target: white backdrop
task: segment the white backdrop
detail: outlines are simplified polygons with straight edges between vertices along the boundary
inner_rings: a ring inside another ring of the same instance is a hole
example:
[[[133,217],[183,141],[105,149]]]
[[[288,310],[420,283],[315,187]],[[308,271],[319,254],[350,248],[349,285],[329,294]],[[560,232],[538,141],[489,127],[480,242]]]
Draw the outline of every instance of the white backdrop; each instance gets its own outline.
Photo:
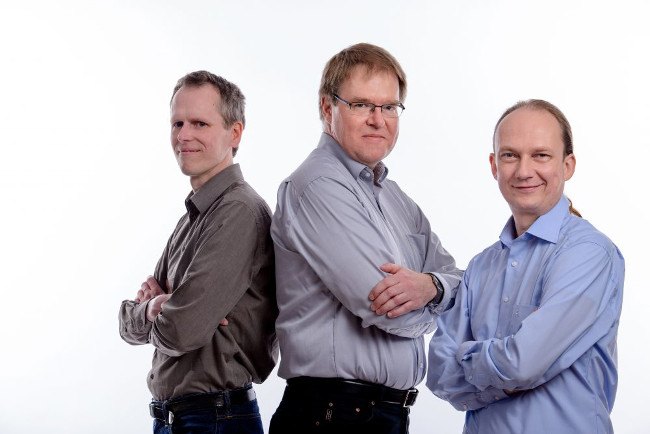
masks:
[[[409,86],[398,144],[387,161],[393,178],[422,206],[445,245],[463,268],[471,257],[495,240],[509,213],[488,168],[492,128],[502,111],[517,100],[535,97],[551,100],[565,112],[574,128],[577,171],[566,190],[582,214],[615,241],[626,257],[627,271],[623,314],[619,335],[620,384],[613,417],[617,433],[649,432],[644,399],[650,386],[647,309],[649,298],[642,270],[647,264],[648,183],[650,96],[648,51],[650,3],[646,1],[379,1],[209,1],[115,0],[110,2],[64,0],[56,2],[26,0],[0,6],[1,155],[0,168],[2,246],[0,261],[0,433],[139,433],[151,431],[145,377],[150,365],[152,347],[132,347],[119,340],[117,314],[121,299],[133,297],[144,277],[151,272],[168,236],[182,212],[189,183],[176,166],[168,140],[168,104],[174,81],[189,71],[206,68],[237,83],[248,98],[247,126],[237,159],[247,179],[274,208],[276,188],[316,144],[320,130],[317,112],[317,89],[324,62],[341,49],[362,40],[383,46],[396,56],[408,74]],[[459,433],[464,416],[420,386],[422,394],[412,413],[412,433]],[[279,401],[284,383],[273,373],[258,389],[265,427]]]

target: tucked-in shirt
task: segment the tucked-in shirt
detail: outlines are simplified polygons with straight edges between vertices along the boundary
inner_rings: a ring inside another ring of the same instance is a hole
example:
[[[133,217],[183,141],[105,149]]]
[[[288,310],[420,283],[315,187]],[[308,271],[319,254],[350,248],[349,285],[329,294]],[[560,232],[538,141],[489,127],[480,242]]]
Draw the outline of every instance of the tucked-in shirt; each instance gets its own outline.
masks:
[[[277,295],[280,313],[276,323],[281,353],[279,375],[286,379],[299,376],[357,379],[401,389],[413,387],[424,378],[426,363],[422,336],[435,328],[436,312],[445,308],[460,279],[461,273],[430,227],[429,222],[415,203],[393,182],[386,178],[387,170],[381,162],[374,170],[350,158],[331,136],[323,134],[318,146],[294,173],[281,184],[271,231],[275,246]],[[423,308],[393,319],[371,312],[368,296],[372,288],[386,276],[378,267],[389,262],[398,264],[419,272],[433,272],[445,287],[445,296],[438,306]]]
[[[264,380],[274,367],[278,352],[274,326],[277,310],[275,298],[273,247],[269,232],[271,214],[267,204],[243,179],[239,166],[235,164],[224,169],[186,199],[187,213],[181,218],[172,234],[156,267],[154,276],[162,288],[167,288],[172,294],[153,323],[146,319],[147,304],[127,300],[122,303],[119,315],[120,333],[125,341],[132,344],[152,344],[155,348],[152,365],[147,381],[153,398],[161,400],[192,393],[202,393],[235,388]],[[219,326],[219,321],[225,317],[230,323],[226,326]]]
[[[569,201],[563,196],[556,206],[535,221],[525,233],[516,238],[513,218],[506,224],[499,241],[472,259],[464,276],[453,307],[438,319],[438,329],[430,342],[427,386],[438,396],[449,401],[458,410],[467,410],[464,433],[554,433],[613,433],[610,417],[617,387],[616,336],[621,310],[625,261],[616,246],[588,222],[569,213]]]

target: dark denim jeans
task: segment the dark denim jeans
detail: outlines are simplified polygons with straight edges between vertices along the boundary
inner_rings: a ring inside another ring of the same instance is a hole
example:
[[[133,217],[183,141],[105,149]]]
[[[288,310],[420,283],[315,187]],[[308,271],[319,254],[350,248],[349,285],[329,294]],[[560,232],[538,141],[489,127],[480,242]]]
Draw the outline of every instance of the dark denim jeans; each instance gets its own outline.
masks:
[[[376,403],[363,398],[347,395],[333,395],[325,393],[314,395],[301,394],[297,395],[288,393],[286,389],[283,398],[270,423],[269,434],[407,434],[409,422],[409,409],[393,404]]]
[[[263,428],[256,399],[245,404],[237,405],[232,405],[220,408],[204,409],[184,413],[175,417],[172,425],[168,426],[162,421],[154,418],[153,434],[201,434],[205,433],[218,434],[263,434]]]

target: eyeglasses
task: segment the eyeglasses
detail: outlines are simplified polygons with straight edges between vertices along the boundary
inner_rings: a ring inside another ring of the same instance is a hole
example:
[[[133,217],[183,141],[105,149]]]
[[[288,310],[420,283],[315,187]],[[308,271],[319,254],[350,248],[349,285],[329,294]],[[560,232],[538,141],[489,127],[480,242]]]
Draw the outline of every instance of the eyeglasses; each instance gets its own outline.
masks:
[[[374,112],[376,108],[380,108],[382,115],[387,118],[398,118],[406,108],[400,103],[395,103],[378,105],[368,102],[350,102],[345,100],[336,94],[333,94],[334,97],[348,106],[352,114],[360,116],[369,116]]]

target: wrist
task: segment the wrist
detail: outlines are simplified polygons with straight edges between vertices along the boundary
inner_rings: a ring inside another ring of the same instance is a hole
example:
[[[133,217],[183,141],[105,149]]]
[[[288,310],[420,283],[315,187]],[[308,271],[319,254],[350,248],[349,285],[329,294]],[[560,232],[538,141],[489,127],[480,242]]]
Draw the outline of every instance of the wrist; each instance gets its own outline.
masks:
[[[427,273],[430,277],[436,290],[434,297],[426,304],[432,306],[437,306],[443,300],[444,296],[444,287],[438,278],[432,273]]]

